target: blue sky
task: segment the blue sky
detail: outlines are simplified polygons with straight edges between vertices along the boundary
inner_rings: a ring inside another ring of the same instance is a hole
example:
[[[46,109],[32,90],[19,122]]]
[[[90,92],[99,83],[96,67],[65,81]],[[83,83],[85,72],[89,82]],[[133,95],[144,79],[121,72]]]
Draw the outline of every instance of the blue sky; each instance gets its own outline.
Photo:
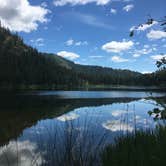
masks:
[[[156,70],[155,61],[160,58],[166,55],[166,32],[163,32],[161,27],[159,26],[159,22],[155,21],[152,26],[143,25],[142,27],[138,24],[146,22],[150,15],[158,20],[166,15],[166,0],[34,0],[6,0],[6,2],[0,0],[0,19],[3,25],[9,28],[13,31],[18,31],[26,43],[34,47],[43,52],[54,53],[69,59],[77,63],[91,65],[96,65],[133,70],[143,72],[151,72]],[[134,37],[129,37],[129,31],[134,26],[138,26]]]

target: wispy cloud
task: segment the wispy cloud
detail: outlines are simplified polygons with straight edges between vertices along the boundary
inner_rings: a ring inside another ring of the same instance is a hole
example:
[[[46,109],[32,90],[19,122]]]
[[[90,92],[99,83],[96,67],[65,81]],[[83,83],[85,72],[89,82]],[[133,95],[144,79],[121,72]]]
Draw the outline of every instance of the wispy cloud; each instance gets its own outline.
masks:
[[[65,43],[67,46],[70,46],[74,44],[74,40],[72,39],[67,40]]]
[[[103,22],[105,21],[93,15],[87,14],[76,12],[72,12],[70,13],[66,13],[67,15],[73,19],[74,19],[84,24],[95,27],[107,29],[112,29],[113,27],[109,24],[105,22]]]
[[[110,13],[115,14],[117,14],[117,10],[113,8],[111,8]]]
[[[112,56],[111,58],[111,62],[112,61],[116,63],[128,62],[129,60],[130,59],[126,59],[119,56]]]
[[[67,46],[84,46],[88,45],[88,42],[86,41],[75,41],[72,39],[67,40],[65,43]]]
[[[42,7],[47,8],[48,7],[47,2],[42,2],[41,5]]]
[[[134,7],[134,5],[132,4],[128,4],[130,5],[125,5],[127,6],[123,7],[123,10],[127,12],[131,11]]]
[[[79,5],[85,5],[91,3],[95,3],[97,5],[105,5],[109,3],[110,2],[112,1],[110,0],[54,0],[53,2],[55,6],[59,6],[72,5],[72,6]]]
[[[44,39],[42,38],[38,38],[34,40],[34,39],[30,40],[30,42],[34,44],[36,46],[40,46],[38,47],[44,46]]]
[[[132,0],[123,0],[123,2],[130,2],[134,0]]]
[[[164,55],[154,55],[150,57],[154,60],[159,60],[163,58],[166,58],[166,54]]]
[[[140,57],[140,56],[149,54],[153,52],[153,50],[154,52],[156,48],[149,48],[148,45],[145,45],[143,49],[135,49],[133,52],[133,57],[136,58]],[[147,47],[148,47],[148,48],[147,49]]]
[[[94,59],[99,58],[103,58],[103,56],[99,55],[90,55],[92,56],[88,56],[93,59],[94,57]]]

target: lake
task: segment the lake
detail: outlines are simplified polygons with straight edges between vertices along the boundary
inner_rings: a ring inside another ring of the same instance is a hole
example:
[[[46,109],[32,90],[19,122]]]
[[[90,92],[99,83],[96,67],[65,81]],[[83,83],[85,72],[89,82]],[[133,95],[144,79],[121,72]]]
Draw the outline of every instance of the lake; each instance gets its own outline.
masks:
[[[78,163],[75,165],[79,165],[78,161],[82,160],[84,166],[88,165],[89,158],[93,159],[95,165],[100,165],[100,163],[98,155],[107,144],[114,143],[116,137],[127,134],[130,134],[136,130],[144,130],[153,129],[158,124],[162,124],[162,120],[156,120],[154,116],[149,116],[148,112],[156,108],[162,109],[162,103],[166,104],[166,92],[155,92],[133,91],[116,91],[43,91],[27,92],[15,94],[1,94],[0,97],[1,104],[0,105],[0,165],[5,166],[11,165],[16,166],[20,164],[21,166],[38,165],[75,166],[71,163]]]

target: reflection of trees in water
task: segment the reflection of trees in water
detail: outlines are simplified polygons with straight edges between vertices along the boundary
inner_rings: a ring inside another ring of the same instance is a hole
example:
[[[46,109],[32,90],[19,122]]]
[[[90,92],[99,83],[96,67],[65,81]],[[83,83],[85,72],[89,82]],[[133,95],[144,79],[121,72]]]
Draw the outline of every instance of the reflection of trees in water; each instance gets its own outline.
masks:
[[[51,119],[61,115],[67,112],[71,111],[76,108],[84,107],[89,106],[98,106],[104,104],[108,104],[125,102],[129,102],[135,100],[130,98],[126,99],[80,99],[82,100],[76,99],[57,99],[56,97],[52,96],[31,96],[11,95],[8,95],[4,96],[0,96],[1,103],[0,108],[0,145],[2,145],[6,143],[11,139],[16,138],[20,135],[25,128],[30,127],[36,124],[37,121],[50,118]]]
[[[2,152],[7,151],[6,155],[13,161],[19,161],[24,160],[21,158],[26,158],[24,165],[26,165],[29,161],[34,159],[30,155],[31,153],[34,158],[38,158],[39,165],[44,161],[48,161],[44,165],[70,166],[76,166],[80,165],[87,166],[91,165],[97,166],[101,164],[99,156],[106,143],[105,141],[107,137],[108,132],[101,132],[97,125],[93,127],[88,127],[93,124],[91,123],[98,124],[100,120],[96,118],[95,122],[89,117],[85,118],[83,122],[80,122],[77,114],[69,113],[54,119],[58,121],[60,125],[53,123],[45,128],[42,132],[36,133],[37,141],[37,146],[34,144],[28,145],[28,143],[25,143],[28,147],[24,149],[19,149],[19,151],[22,155],[16,160],[16,155],[17,153],[13,156],[14,151],[17,152],[18,148],[12,151],[10,147],[14,147],[11,142],[6,146],[1,147]],[[14,111],[14,115],[20,115],[17,120],[21,120],[20,125],[24,124],[26,126],[29,122],[29,127],[37,122],[37,120],[48,118],[54,118],[58,115],[57,113],[58,111],[59,115],[77,108],[89,106],[96,106],[104,104],[119,103],[127,103],[134,100],[133,99],[109,100],[70,100],[59,100],[61,101],[53,100],[48,100],[44,101],[49,104],[42,104],[43,98],[41,103],[33,103],[28,107],[24,104],[25,108],[29,108],[24,111],[24,107],[20,107],[16,112]],[[127,110],[127,112],[118,110],[119,111],[113,111],[112,115],[116,117],[127,117],[127,121],[125,120],[127,123],[127,126],[120,121],[116,121],[110,123],[106,123],[104,127],[112,132],[122,130],[126,131],[130,130],[128,123],[130,120],[129,114],[134,112]],[[38,147],[39,148],[41,152],[45,152],[42,156],[35,153]],[[10,117],[9,114],[6,114],[8,119],[12,120],[13,116]],[[1,161],[6,162],[5,158],[1,158],[1,153],[0,155]],[[40,125],[37,127],[44,127],[44,123]],[[32,107],[37,104],[39,106]],[[113,123],[114,127],[112,129],[112,123]],[[16,143],[20,146],[20,142]],[[13,112],[8,110],[8,113]],[[38,100],[32,100],[34,102]],[[13,126],[14,129],[17,126]],[[23,144],[22,147],[26,147]],[[29,156],[25,156],[27,153]],[[131,127],[131,132],[133,129]],[[0,112],[3,113],[4,111]],[[30,149],[27,148],[30,147]]]

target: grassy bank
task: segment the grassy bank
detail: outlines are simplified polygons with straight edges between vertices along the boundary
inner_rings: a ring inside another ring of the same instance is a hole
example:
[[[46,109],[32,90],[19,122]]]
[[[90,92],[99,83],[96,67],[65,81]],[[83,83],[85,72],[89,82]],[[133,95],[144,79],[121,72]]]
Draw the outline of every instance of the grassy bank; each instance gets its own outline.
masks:
[[[138,131],[134,134],[121,137],[120,137],[115,140],[115,144],[109,145],[105,150],[103,154],[103,166],[164,166],[166,162],[166,152],[165,154],[166,148],[166,127],[159,126],[153,131],[148,131],[144,132],[142,131]]]

